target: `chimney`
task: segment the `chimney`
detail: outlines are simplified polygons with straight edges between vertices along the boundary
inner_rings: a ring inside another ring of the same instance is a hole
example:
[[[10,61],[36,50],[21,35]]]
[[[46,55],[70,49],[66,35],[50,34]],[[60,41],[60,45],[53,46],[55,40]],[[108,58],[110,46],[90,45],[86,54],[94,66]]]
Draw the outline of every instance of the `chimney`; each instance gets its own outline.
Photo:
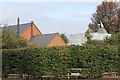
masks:
[[[33,21],[31,21],[31,38],[33,35]]]
[[[17,35],[19,35],[19,16],[17,19]]]

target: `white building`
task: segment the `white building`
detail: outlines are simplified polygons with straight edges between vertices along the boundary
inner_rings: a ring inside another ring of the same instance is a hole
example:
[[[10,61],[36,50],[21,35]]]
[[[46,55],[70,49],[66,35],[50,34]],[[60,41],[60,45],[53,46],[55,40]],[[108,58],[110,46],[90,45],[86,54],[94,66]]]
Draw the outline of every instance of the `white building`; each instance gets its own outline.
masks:
[[[67,37],[69,40],[68,46],[69,45],[82,45],[83,42],[84,44],[87,40],[85,36],[85,33],[81,33],[83,34],[73,34],[67,35]],[[99,28],[98,32],[94,33],[90,33],[92,37],[92,40],[103,40],[107,37],[110,37],[111,35],[112,34],[108,34],[104,27],[102,23],[101,24],[101,28]]]
[[[99,29],[97,33],[91,33],[93,41],[94,40],[103,40],[107,37],[110,37],[111,35],[112,34],[108,34],[104,27],[103,27],[99,28]]]
[[[107,37],[110,37],[112,35],[108,33],[107,32],[104,27],[102,23],[102,21],[100,25],[101,25],[101,29],[100,27],[97,33],[91,33],[93,41],[94,40],[103,40]]]
[[[85,38],[85,33],[81,34],[71,34],[67,35],[67,37],[69,41],[68,45],[80,45],[88,40]]]

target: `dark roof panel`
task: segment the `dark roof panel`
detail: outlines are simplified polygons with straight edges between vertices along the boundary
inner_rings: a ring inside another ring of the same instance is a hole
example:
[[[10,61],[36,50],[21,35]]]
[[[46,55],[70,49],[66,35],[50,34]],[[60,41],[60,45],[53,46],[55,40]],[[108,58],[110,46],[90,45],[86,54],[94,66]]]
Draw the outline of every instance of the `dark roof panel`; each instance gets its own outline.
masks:
[[[45,34],[37,36],[33,36],[29,41],[34,43],[43,47],[48,45],[54,38],[56,35],[57,34],[59,33],[54,33],[52,34]]]
[[[25,30],[29,28],[31,25],[31,23],[26,23],[24,24],[20,24],[19,27],[19,33],[21,36],[24,31],[25,33]],[[11,32],[17,33],[17,29],[18,29],[17,25],[11,25],[7,27],[9,28]]]

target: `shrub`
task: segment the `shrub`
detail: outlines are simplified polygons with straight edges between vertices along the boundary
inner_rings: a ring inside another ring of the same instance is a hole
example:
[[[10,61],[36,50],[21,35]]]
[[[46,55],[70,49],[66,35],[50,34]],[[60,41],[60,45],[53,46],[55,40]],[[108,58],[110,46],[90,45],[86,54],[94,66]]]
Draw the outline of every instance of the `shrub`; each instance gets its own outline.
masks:
[[[83,78],[96,78],[102,76],[101,74],[105,72],[119,72],[119,55],[120,51],[119,48],[114,46],[112,47],[91,46],[86,46],[86,45],[84,46],[75,46],[57,47],[44,47],[42,48],[38,47],[34,47],[15,49],[3,49],[3,54],[2,52],[3,58],[2,56],[3,66],[3,75],[10,74],[21,74],[19,75],[27,74],[33,76],[62,76],[67,75],[67,73],[73,72],[72,71],[68,69],[73,68],[82,68],[82,71],[75,71],[84,75],[80,76]]]

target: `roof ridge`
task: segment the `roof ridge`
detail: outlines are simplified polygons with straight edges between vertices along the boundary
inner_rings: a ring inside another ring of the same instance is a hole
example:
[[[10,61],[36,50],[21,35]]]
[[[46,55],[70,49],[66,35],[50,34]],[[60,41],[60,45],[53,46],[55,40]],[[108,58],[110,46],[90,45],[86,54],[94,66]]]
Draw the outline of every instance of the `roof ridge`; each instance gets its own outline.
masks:
[[[43,36],[48,35],[58,34],[60,33],[49,33],[51,34],[47,34],[35,35],[31,37]]]
[[[18,25],[16,24],[12,25],[8,25],[8,27],[13,27]],[[31,22],[27,23],[18,24],[20,25],[31,24]]]
[[[47,35],[56,34],[60,34],[58,33],[49,33],[47,34],[41,34],[43,35]]]

